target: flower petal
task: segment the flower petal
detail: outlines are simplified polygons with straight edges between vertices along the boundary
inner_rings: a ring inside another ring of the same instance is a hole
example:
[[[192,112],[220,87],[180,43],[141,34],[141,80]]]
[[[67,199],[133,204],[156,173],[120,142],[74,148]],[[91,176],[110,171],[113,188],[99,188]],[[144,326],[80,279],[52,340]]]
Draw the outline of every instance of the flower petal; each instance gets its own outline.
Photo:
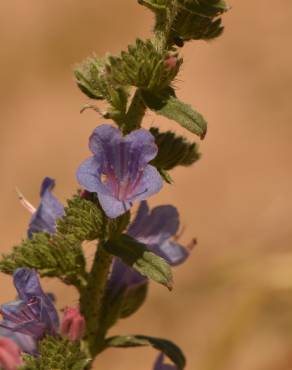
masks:
[[[33,298],[37,297],[40,301],[40,306],[41,321],[45,323],[48,333],[52,335],[57,332],[59,324],[59,320],[58,315],[53,303],[50,299],[43,291],[40,284],[38,276],[35,270],[31,270],[26,268],[18,268],[14,273],[13,277],[15,286],[19,296],[23,301],[27,303]]]
[[[141,200],[145,200],[155,193],[159,192],[163,185],[163,182],[161,177],[159,173],[156,168],[151,165],[147,165],[144,171],[141,179],[135,190],[135,192],[133,195],[129,200],[134,201]]]
[[[153,135],[147,130],[143,129],[139,129],[132,132],[125,137],[125,142],[131,144],[131,151],[140,153],[140,161],[139,166],[145,166],[149,162],[156,157],[158,151],[158,147],[155,143],[155,139]]]
[[[188,258],[190,254],[188,250],[177,243],[173,241],[167,239],[164,243],[160,244],[152,245],[151,247],[152,251],[156,253],[158,255],[163,258],[172,266],[176,266],[184,262]]]
[[[110,195],[106,195],[99,192],[98,197],[101,206],[106,214],[109,218],[115,218],[123,214],[128,211],[131,207],[133,203],[126,201],[120,201],[118,200],[114,197]]]
[[[101,165],[97,157],[90,157],[83,162],[79,167],[76,174],[78,182],[87,190],[91,192],[95,192],[107,195],[110,195],[110,192],[102,182],[101,179]]]
[[[89,139],[89,147],[92,153],[99,158],[103,158],[105,152],[109,146],[112,146],[112,142],[116,142],[116,141],[120,142],[122,137],[121,131],[119,129],[107,124],[103,124],[103,125],[98,126],[93,132]]]
[[[40,193],[41,197],[41,201],[39,206],[36,211],[32,216],[29,226],[28,235],[31,239],[33,233],[41,232],[55,233],[56,223],[57,219],[64,215],[64,208],[62,204],[58,200],[50,191],[54,188],[55,182],[52,178],[46,177],[43,181],[41,187]]]
[[[142,284],[147,283],[147,278],[143,276],[139,273],[130,267],[125,264],[120,258],[114,258],[112,267],[112,271],[109,279],[108,288],[110,292],[112,298],[114,299],[119,292],[125,289],[131,289],[136,287]]]
[[[165,357],[163,353],[161,353],[158,357],[155,363],[153,370],[178,370],[178,368],[174,365],[164,364],[164,357]]]
[[[177,209],[171,205],[167,205],[156,207],[149,213],[149,210],[147,204],[145,205],[146,202],[141,202],[137,215],[133,222],[133,224],[129,227],[128,234],[143,243],[150,245],[161,244],[171,237],[175,235],[179,227],[179,215]]]
[[[52,191],[55,186],[55,180],[49,177],[45,177],[41,185],[40,193],[40,197],[44,197],[42,196],[48,191]]]
[[[127,234],[135,238],[139,237],[139,235],[143,235],[143,230],[150,220],[148,217],[149,213],[149,207],[147,201],[141,201],[136,215],[134,219],[129,226]]]
[[[37,348],[37,344],[36,340],[31,337],[31,336],[9,330],[4,328],[0,326],[0,336],[3,336],[9,338],[15,342],[23,352],[33,355],[35,355],[38,353]]]

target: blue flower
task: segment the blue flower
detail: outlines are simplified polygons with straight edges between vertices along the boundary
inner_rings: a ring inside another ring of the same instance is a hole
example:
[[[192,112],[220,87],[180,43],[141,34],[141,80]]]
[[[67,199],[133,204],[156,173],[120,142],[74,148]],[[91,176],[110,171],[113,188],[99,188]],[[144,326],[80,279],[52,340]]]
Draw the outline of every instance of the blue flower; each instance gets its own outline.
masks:
[[[43,181],[41,186],[40,195],[41,199],[40,203],[38,207],[33,214],[30,221],[28,232],[28,235],[31,239],[33,233],[42,232],[54,233],[56,230],[56,220],[64,215],[64,207],[52,193],[52,189],[53,189],[55,185],[55,181],[47,176]]]
[[[177,209],[170,205],[159,206],[150,211],[146,201],[141,201],[136,217],[130,225],[127,234],[139,241],[147,245],[148,249],[166,260],[172,266],[176,266],[184,262],[188,257],[190,253],[190,247],[186,248],[170,239],[175,236],[179,228],[179,217]],[[148,279],[127,265],[119,258],[115,258],[113,263],[112,272],[110,276],[108,287],[112,296],[117,296],[115,295],[122,290],[135,289],[142,284],[147,284]]]
[[[164,357],[165,357],[163,353],[161,353],[158,357],[154,365],[154,366],[153,370],[178,370],[178,369],[175,365],[165,364],[164,361]]]
[[[155,143],[155,139],[149,131],[143,129],[135,130],[128,135],[123,137],[119,129],[113,127],[105,124],[98,127],[94,130],[89,140],[89,147],[93,155],[82,163],[77,171],[77,178],[79,182],[86,190],[97,193],[100,204],[108,217],[115,218],[129,210],[135,201],[144,200],[153,194],[159,191],[163,185],[161,177],[155,167],[148,164],[157,154],[158,149]]]
[[[19,299],[15,301],[0,306],[0,312],[4,319],[0,323],[0,335],[11,337],[21,347],[23,351],[34,354],[37,352],[37,341],[47,335],[56,335],[59,327],[59,320],[57,312],[50,298],[42,290],[36,271],[25,268],[20,268],[15,271],[13,276],[14,282],[18,295]]]

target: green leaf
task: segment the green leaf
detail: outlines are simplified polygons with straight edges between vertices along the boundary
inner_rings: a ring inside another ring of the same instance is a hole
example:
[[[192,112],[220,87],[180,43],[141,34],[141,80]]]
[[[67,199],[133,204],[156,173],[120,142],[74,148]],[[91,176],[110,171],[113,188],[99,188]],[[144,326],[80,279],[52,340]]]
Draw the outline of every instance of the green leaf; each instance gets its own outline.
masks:
[[[174,45],[183,46],[183,41],[198,40],[200,39],[207,40],[217,37],[222,34],[223,30],[220,16],[229,9],[229,8],[224,0],[178,0],[174,1],[168,0],[139,0],[138,2],[153,11],[156,16],[155,32],[157,33],[158,37],[162,34],[166,39],[166,45],[170,50]],[[177,44],[177,39],[182,40],[181,44]]]
[[[186,364],[185,356],[182,352],[179,347],[172,342],[168,340],[148,336],[138,335],[131,336],[117,336],[111,337],[106,340],[106,347],[127,348],[132,347],[151,346],[158,350],[162,352],[169,357],[180,370],[184,369]]]
[[[156,282],[166,286],[171,290],[173,285],[173,281],[171,269],[168,263],[162,258],[148,250],[146,246],[127,235],[122,234],[118,239],[110,240],[104,244],[104,248],[110,253],[121,258],[125,263],[136,270],[144,276],[148,277]]]
[[[25,365],[19,368],[21,370],[84,370],[91,361],[80,348],[80,344],[77,342],[73,343],[65,339],[48,336],[42,340],[39,344],[39,356],[35,357],[28,355],[24,355],[24,359]]]
[[[160,132],[158,128],[151,127],[150,130],[151,133],[155,138],[156,145],[158,146],[158,153],[154,160],[151,161],[151,164],[155,166],[159,169],[166,171],[170,170],[177,166],[188,166],[192,164],[197,161],[200,157],[197,144],[188,142],[184,137],[176,135],[176,134],[170,131],[164,132]]]
[[[182,102],[175,97],[173,89],[168,88],[160,95],[156,95],[145,90],[142,94],[145,103],[150,109],[154,111],[158,114],[173,120],[179,123],[183,127],[199,136],[202,140],[205,136],[207,131],[207,123],[201,114],[194,110],[193,110],[191,106]]]

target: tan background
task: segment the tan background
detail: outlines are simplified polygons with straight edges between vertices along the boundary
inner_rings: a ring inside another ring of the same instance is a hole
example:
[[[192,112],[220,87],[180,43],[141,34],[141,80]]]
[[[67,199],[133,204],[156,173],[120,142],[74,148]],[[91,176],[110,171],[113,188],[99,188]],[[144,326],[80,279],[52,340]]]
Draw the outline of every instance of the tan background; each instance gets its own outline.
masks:
[[[189,261],[175,271],[176,286],[173,294],[153,284],[147,305],[129,320],[119,324],[114,332],[127,333],[143,333],[172,338],[184,349],[188,358],[188,370],[287,370],[292,368],[288,353],[291,346],[291,274],[290,270],[292,185],[291,166],[292,113],[291,30],[292,0],[264,1],[229,1],[233,9],[225,16],[226,32],[221,39],[209,43],[199,42],[186,45],[182,52],[185,62],[177,83],[179,96],[197,107],[209,121],[209,134],[201,144],[202,160],[191,169],[180,168],[173,173],[176,186],[165,186],[161,193],[152,199],[151,204],[172,202],[179,208],[185,231],[182,239],[185,243],[194,235],[200,243]],[[0,163],[1,173],[0,198],[1,252],[6,252],[25,235],[29,216],[19,205],[14,190],[16,184],[33,203],[37,204],[40,181],[46,174],[57,179],[56,195],[64,201],[76,189],[75,168],[88,155],[87,138],[91,131],[102,120],[93,112],[78,113],[86,98],[75,88],[71,70],[73,65],[95,51],[99,55],[109,52],[116,53],[137,37],[149,37],[152,24],[152,15],[133,0],[35,1],[2,0],[0,16],[1,47],[0,51],[1,109]],[[107,351],[96,362],[96,370],[150,370],[155,356],[154,351],[145,349]],[[76,302],[75,292],[53,281],[46,281],[47,289],[57,291],[59,307]],[[0,297],[3,302],[15,297],[10,278],[2,275]],[[149,114],[147,118],[148,123],[160,124],[182,133],[178,126]],[[227,282],[219,277],[228,273]]]

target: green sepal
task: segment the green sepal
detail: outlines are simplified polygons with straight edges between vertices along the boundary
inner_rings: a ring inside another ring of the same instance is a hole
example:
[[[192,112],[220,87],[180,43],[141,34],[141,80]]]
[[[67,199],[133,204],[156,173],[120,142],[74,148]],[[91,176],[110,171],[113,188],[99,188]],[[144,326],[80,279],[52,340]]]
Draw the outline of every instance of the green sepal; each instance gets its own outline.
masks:
[[[91,99],[100,100],[106,100],[110,105],[110,106],[107,112],[103,114],[103,118],[112,119],[119,125],[124,122],[125,118],[129,94],[127,87],[123,86],[117,86],[110,77],[110,68],[106,63],[106,59],[102,59],[95,57],[91,57],[82,62],[75,68],[74,73],[77,85],[83,93]]]
[[[180,370],[184,370],[186,363],[185,357],[183,353],[180,348],[171,341],[159,338],[141,335],[132,335],[130,336],[117,336],[111,337],[106,340],[106,347],[125,348],[134,347],[151,346],[156,349],[162,352],[170,358],[178,368]]]
[[[191,165],[197,161],[200,157],[197,144],[193,142],[191,143],[187,141],[184,137],[176,135],[176,134],[170,131],[164,132],[160,132],[158,128],[151,127],[150,130],[151,133],[155,138],[156,145],[158,146],[158,153],[154,160],[151,161],[151,164],[155,166],[159,169],[162,169],[167,171],[172,169],[177,166],[187,166]]]
[[[148,250],[146,246],[125,234],[122,234],[119,238],[115,239],[109,240],[104,244],[104,248],[110,253],[122,259],[124,263],[135,269],[136,271],[160,284],[164,285],[171,290],[173,285],[172,271],[166,260],[158,256],[154,253]]]
[[[66,237],[75,238],[80,241],[92,241],[98,239],[104,240],[120,234],[126,229],[130,221],[130,213],[129,211],[114,219],[109,219],[105,214],[98,201],[97,195],[94,193],[89,193],[83,197],[80,193],[67,202],[67,207],[65,207],[65,215],[57,221],[57,231],[61,234],[66,235]]]
[[[180,100],[176,98],[173,88],[166,88],[161,95],[151,93],[148,91],[143,91],[142,94],[143,99],[147,107],[154,111],[158,114],[168,118],[175,121],[185,128],[189,131],[197,135],[202,139],[205,137],[207,130],[207,123],[201,114],[196,111],[189,105],[180,101]]]
[[[134,86],[138,88],[153,91],[159,91],[167,87],[173,81],[177,74],[183,61],[181,58],[176,57],[177,59],[175,66],[169,67],[166,61],[170,54],[166,51],[159,52],[151,40],[143,41],[137,38],[135,45],[128,46],[128,50],[121,52],[120,56],[116,57],[112,56],[108,56],[106,63],[106,68],[108,79],[111,82],[112,86]]]
[[[164,0],[137,0],[139,4],[144,6],[148,8],[154,12],[157,13],[155,12],[165,11],[166,9],[166,1]]]
[[[82,198],[81,199],[80,195],[75,195],[73,198],[67,201],[67,207],[65,207],[65,215],[57,221],[57,231],[62,234],[70,237],[75,238],[80,241],[84,241],[86,240],[90,241],[98,239],[103,233],[104,223],[104,218],[102,210],[97,205],[90,201]]]
[[[76,80],[77,85],[83,93],[92,99],[103,100],[107,95],[107,90],[106,81],[102,77],[104,73],[105,69],[105,64],[103,59],[93,57],[87,59],[82,63],[76,66],[74,70],[74,73]]]
[[[84,370],[91,361],[82,350],[80,344],[77,342],[73,343],[65,339],[57,337],[48,336],[39,342],[38,351],[39,349],[39,356],[36,357],[28,355],[24,355],[24,365],[19,368],[21,370]]]
[[[13,247],[12,253],[8,255],[3,255],[0,264],[0,271],[9,274],[13,274],[14,270],[21,267],[36,269],[41,276],[53,277],[57,277],[66,283],[78,286],[81,286],[87,275],[85,268],[85,261],[80,242],[73,238],[73,240],[62,235],[57,234],[53,236],[45,233],[35,233],[31,239],[24,240],[20,245]]]
[[[158,172],[159,172],[163,180],[170,185],[171,185],[175,182],[174,181],[170,175],[166,170],[159,168],[158,167]]]

